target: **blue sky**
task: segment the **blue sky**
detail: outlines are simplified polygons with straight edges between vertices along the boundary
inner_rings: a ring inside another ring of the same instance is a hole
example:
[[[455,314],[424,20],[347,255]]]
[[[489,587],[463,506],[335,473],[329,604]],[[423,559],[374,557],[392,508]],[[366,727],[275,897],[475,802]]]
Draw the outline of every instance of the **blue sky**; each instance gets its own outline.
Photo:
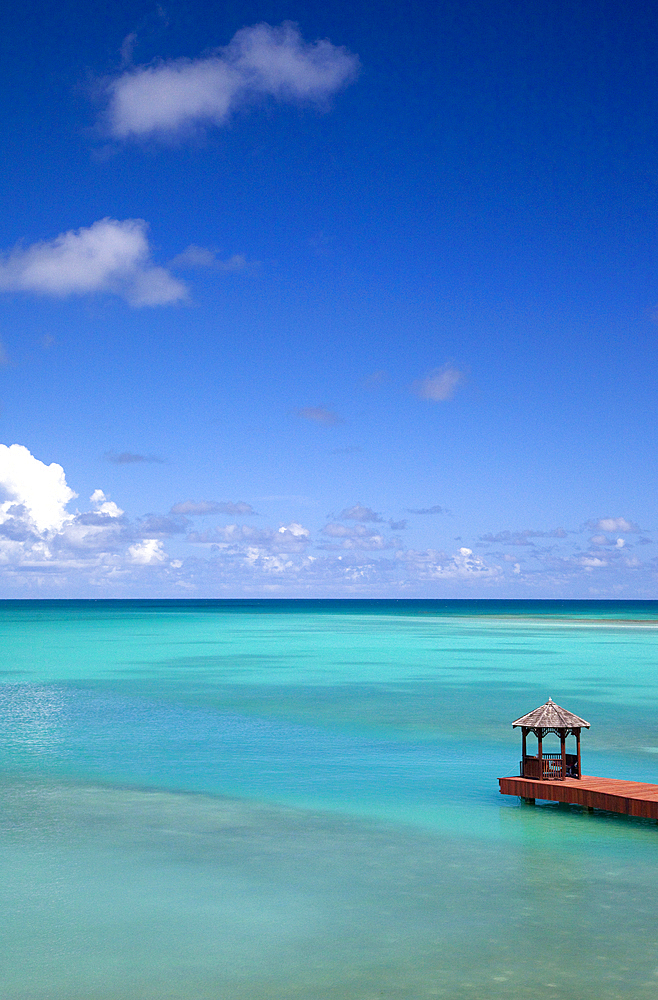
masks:
[[[658,203],[658,17],[647,4],[388,3],[107,3],[102,7],[74,1],[15,6],[1,14],[3,175],[0,222],[0,442],[0,597],[95,596],[655,597],[657,580],[655,403]]]

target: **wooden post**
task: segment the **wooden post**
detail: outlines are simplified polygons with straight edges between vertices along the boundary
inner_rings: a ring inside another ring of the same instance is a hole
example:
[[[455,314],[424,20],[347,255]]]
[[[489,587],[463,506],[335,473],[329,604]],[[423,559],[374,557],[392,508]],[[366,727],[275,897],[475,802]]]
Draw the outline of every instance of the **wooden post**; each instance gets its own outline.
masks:
[[[580,735],[580,728],[577,728],[575,731],[577,746],[577,761],[578,779],[582,778],[581,763]]]
[[[543,731],[539,728],[537,737],[538,739],[538,759],[539,779],[542,780],[543,778],[543,761],[542,738],[542,733]]]
[[[525,761],[527,754],[527,735],[528,731],[527,727],[522,727],[522,776],[525,776]]]
[[[566,779],[566,733],[564,729],[560,732],[561,740],[561,746],[562,768],[562,774],[561,772],[562,779]]]

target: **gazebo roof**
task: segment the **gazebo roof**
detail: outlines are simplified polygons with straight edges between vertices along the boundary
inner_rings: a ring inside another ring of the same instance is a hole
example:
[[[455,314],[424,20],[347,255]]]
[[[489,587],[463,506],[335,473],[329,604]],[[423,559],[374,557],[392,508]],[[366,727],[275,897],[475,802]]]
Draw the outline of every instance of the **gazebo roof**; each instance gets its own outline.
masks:
[[[552,729],[561,728],[590,728],[590,724],[572,713],[560,707],[549,698],[547,702],[531,712],[513,722],[512,727],[522,727]]]

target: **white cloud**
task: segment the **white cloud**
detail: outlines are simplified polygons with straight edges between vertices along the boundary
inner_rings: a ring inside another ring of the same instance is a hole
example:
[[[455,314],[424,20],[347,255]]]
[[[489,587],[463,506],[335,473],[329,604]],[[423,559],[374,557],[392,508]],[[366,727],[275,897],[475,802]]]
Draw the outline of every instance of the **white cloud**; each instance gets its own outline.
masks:
[[[133,545],[129,546],[128,551],[130,558],[135,564],[144,565],[149,565],[158,564],[164,562],[167,557],[160,540],[151,538],[152,539],[145,539],[140,542]]]
[[[424,379],[417,380],[413,386],[414,392],[421,398],[433,402],[447,401],[453,397],[457,388],[464,380],[464,374],[448,363],[430,372]]]
[[[597,521],[595,526],[603,531],[610,532],[635,533],[639,531],[638,526],[622,517],[616,518],[604,518]]]
[[[285,536],[288,535],[296,539],[306,539],[310,537],[310,531],[298,523],[296,522],[292,522],[288,525],[279,527],[278,533]]]
[[[110,596],[174,596],[182,590],[205,596],[242,596],[276,594],[283,596],[415,596],[438,597],[485,596],[494,588],[502,596],[528,595],[543,597],[617,596],[623,589],[628,596],[652,596],[658,576],[658,558],[631,556],[621,536],[602,534],[592,541],[606,546],[582,551],[573,531],[533,532],[533,536],[551,537],[551,545],[524,548],[524,561],[506,551],[481,557],[464,545],[452,554],[434,549],[409,550],[386,527],[369,522],[381,516],[360,504],[344,511],[345,522],[333,521],[321,528],[319,545],[309,528],[295,519],[272,529],[231,523],[202,533],[188,532],[190,522],[185,515],[150,515],[130,521],[117,503],[100,488],[93,491],[89,510],[69,512],[68,507],[75,496],[59,464],[47,466],[18,444],[0,448],[0,595],[89,596],[94,593]],[[241,502],[184,501],[185,514],[218,513],[217,507],[249,507]],[[163,545],[166,538],[179,548],[171,560]]]
[[[63,468],[55,463],[47,466],[36,458],[22,445],[15,444],[9,447],[0,444],[0,490],[6,499],[0,504],[0,578],[5,585],[59,589],[66,587],[106,585],[128,577],[140,566],[158,567],[165,572],[168,560],[160,541],[152,538],[139,539],[139,525],[131,526],[124,516],[124,511],[99,488],[91,494],[92,511],[70,513],[66,505],[78,495],[67,485]]]
[[[108,500],[103,491],[98,489],[93,492],[90,499],[100,514],[115,518],[123,516],[124,512],[115,502]]]
[[[211,546],[233,555],[245,552],[245,546],[262,553],[281,552],[304,552],[310,543],[310,531],[297,522],[292,523],[281,527],[275,531],[271,529],[260,529],[246,525],[231,524],[203,532],[190,532],[187,536],[188,541],[196,545]]]
[[[299,568],[291,559],[278,555],[270,555],[262,551],[256,547],[249,547],[246,552],[244,557],[244,561],[247,566],[252,569],[259,569],[268,574],[282,574],[286,572],[294,571]]]
[[[11,517],[17,514],[16,508],[21,507],[38,532],[51,532],[60,530],[66,520],[72,517],[66,510],[67,503],[78,495],[67,486],[63,467],[54,463],[47,466],[33,456],[27,448],[17,443],[10,446],[0,445],[0,489],[7,499],[0,505],[0,523],[4,523]]]
[[[120,518],[111,518],[106,515],[94,513],[78,515],[63,526],[60,532],[50,539],[50,547],[62,561],[71,560],[77,561],[92,554],[92,563],[99,554],[118,553],[125,545],[127,531]]]
[[[618,549],[624,548],[627,544],[626,540],[620,537],[614,538],[610,538],[605,535],[595,535],[590,538],[591,545],[599,547],[609,547],[613,546]]]
[[[268,96],[280,101],[296,103],[321,103],[355,79],[359,64],[356,56],[326,40],[305,43],[295,25],[288,22],[278,27],[262,24],[239,30],[229,44],[204,58],[175,60],[128,69],[107,84],[109,128],[117,139],[154,134],[166,135],[200,124],[222,125],[236,109],[254,100]]]
[[[87,227],[66,232],[49,241],[41,241],[26,247],[18,245],[0,262],[0,290],[29,292],[60,297],[106,292],[118,295],[134,306],[150,306],[170,304],[184,299],[187,294],[186,286],[163,268],[153,264],[147,237],[147,224],[141,219],[118,220],[106,218]]]
[[[359,523],[350,526],[333,522],[328,524],[323,528],[321,533],[331,539],[332,543],[323,543],[318,547],[336,551],[345,549],[352,550],[376,551],[387,549],[397,549],[403,547],[400,539],[395,536],[386,537],[380,533],[374,532],[363,524]]]
[[[432,579],[472,580],[493,580],[499,578],[503,575],[500,567],[496,565],[489,565],[473,554],[472,549],[465,547],[460,547],[459,552],[450,556],[445,553],[429,549],[419,552],[410,550],[396,554],[398,558],[413,566],[417,576]]]

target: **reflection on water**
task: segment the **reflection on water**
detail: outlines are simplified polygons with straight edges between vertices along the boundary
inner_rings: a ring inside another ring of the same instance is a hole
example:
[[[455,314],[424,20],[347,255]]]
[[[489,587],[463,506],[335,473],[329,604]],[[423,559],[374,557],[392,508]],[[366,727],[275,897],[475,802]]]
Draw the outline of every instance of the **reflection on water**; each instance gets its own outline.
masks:
[[[551,696],[593,723],[582,744],[586,771],[656,781],[658,714],[657,630],[543,622],[537,618],[487,620],[481,610],[471,618],[377,608],[370,614],[325,608],[266,610],[159,606],[52,607],[11,608],[2,628],[8,682],[0,688],[0,873],[2,1000],[424,1000],[431,997],[590,1000],[656,998],[658,982],[658,828],[656,824],[550,805],[528,807],[498,794],[496,778],[518,766],[519,741],[510,721]]]

